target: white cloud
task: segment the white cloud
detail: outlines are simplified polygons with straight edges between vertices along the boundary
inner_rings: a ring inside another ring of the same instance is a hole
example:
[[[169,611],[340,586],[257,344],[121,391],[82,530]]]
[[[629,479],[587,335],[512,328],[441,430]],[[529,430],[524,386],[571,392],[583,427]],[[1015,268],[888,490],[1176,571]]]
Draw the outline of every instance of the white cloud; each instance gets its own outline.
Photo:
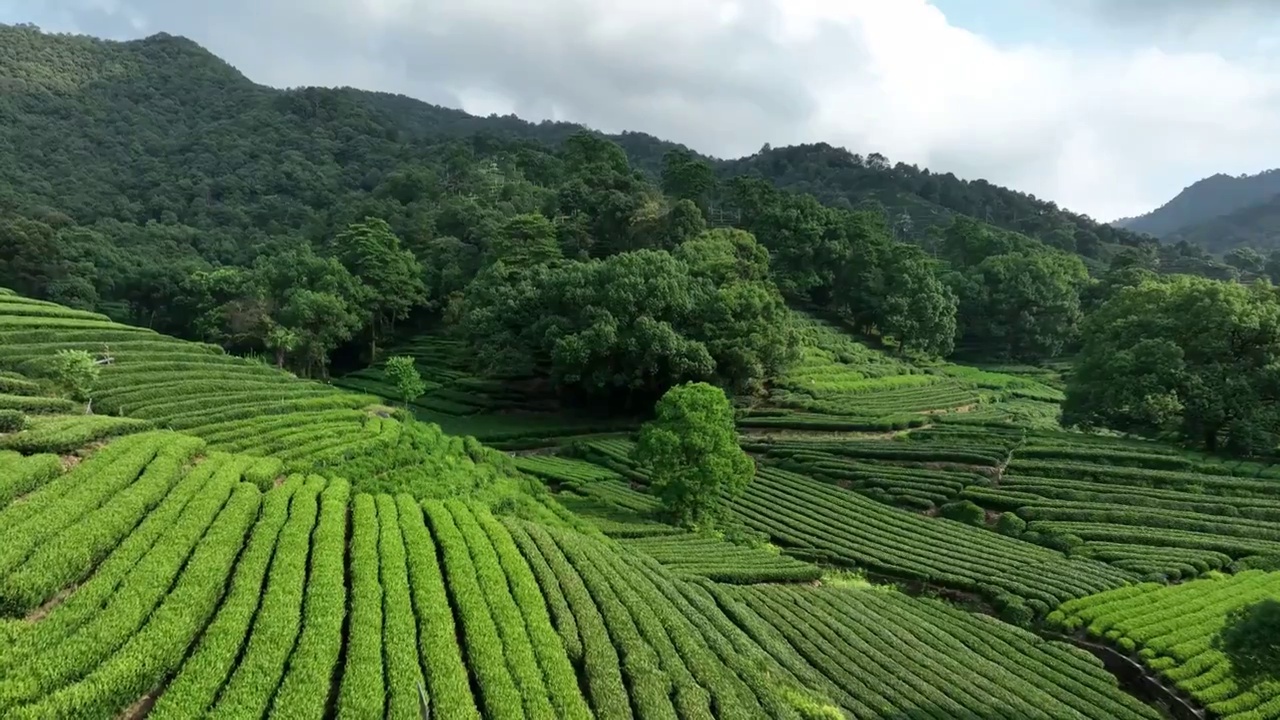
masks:
[[[36,0],[37,14],[86,32],[133,35],[128,21],[145,17],[149,29],[188,35],[223,56],[256,80],[278,85],[345,84],[399,92],[483,113],[513,111],[529,118],[573,119],[607,131],[641,130],[721,156],[751,153],[766,141],[775,145],[821,140],[971,178],[984,177],[1105,219],[1155,208],[1191,181],[1216,172],[1251,172],[1280,164],[1280,69],[1268,53],[1240,53],[1240,38],[1259,49],[1276,39],[1261,36],[1262,1],[1237,0],[1211,23],[1188,2],[1144,5],[1098,0],[1064,0],[1101,18],[1099,26],[1127,23],[1128,43],[1075,47],[1062,44],[1003,46],[958,27],[925,0],[423,0],[224,0],[218,3],[181,3],[170,0],[112,0],[106,11],[101,0]],[[1213,27],[1213,32],[1174,37],[1168,27]]]

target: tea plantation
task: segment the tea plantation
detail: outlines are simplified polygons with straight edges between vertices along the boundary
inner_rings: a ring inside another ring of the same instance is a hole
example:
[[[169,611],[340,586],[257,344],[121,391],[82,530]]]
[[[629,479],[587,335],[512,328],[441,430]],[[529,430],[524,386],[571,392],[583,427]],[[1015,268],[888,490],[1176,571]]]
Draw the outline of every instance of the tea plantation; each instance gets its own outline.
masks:
[[[537,391],[468,381],[449,342],[427,335],[409,346],[431,388],[410,412],[394,409],[395,395],[375,368],[330,384],[301,380],[273,366],[55,305],[0,292],[0,641],[0,718],[972,718],[1165,718],[1166,701],[1134,693],[1078,642],[1138,660],[1166,690],[1232,720],[1280,719],[1280,683],[1242,684],[1209,640],[1232,610],[1257,598],[1280,598],[1280,573],[1260,569],[1280,554],[1280,467],[1182,451],[1170,445],[1060,430],[1054,379],[1013,368],[917,366],[866,347],[819,320],[806,319],[803,360],[764,395],[740,400],[740,444],[759,464],[756,479],[729,509],[741,532],[716,535],[686,531],[663,522],[645,470],[632,459],[634,424],[555,419]],[[89,399],[70,399],[54,387],[51,360],[64,349],[86,350],[101,370]],[[412,416],[415,412],[503,430],[491,437],[513,441],[510,455]]]

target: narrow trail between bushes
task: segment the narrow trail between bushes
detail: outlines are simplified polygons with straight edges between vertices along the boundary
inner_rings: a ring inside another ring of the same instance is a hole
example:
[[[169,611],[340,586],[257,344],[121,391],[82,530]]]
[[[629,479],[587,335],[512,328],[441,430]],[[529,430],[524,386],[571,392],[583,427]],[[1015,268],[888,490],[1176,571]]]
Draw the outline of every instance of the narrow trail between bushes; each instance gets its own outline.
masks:
[[[1037,634],[1049,640],[1069,643],[1092,654],[1101,660],[1108,671],[1117,678],[1121,687],[1134,696],[1155,707],[1168,717],[1177,720],[1205,720],[1216,716],[1176,689],[1168,685],[1157,675],[1141,664],[1139,660],[1110,646],[1095,642],[1082,635],[1066,635],[1043,629],[1036,629]]]

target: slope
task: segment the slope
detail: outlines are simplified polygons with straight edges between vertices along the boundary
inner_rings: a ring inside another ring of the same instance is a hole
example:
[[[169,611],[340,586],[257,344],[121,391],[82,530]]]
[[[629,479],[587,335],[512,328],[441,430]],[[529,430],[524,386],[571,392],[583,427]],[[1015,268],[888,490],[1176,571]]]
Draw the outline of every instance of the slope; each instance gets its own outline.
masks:
[[[1170,241],[1184,241],[1198,245],[1213,253],[1226,253],[1238,248],[1248,248],[1258,251],[1264,256],[1280,248],[1280,192],[1263,201],[1248,205],[1226,214],[1179,228],[1167,236]]]
[[[1219,173],[1195,182],[1159,208],[1140,216],[1116,220],[1113,225],[1137,232],[1164,238],[1182,234],[1186,229],[1207,223],[1219,218],[1267,201],[1280,194],[1280,170],[1270,170],[1254,175],[1235,177]]]
[[[10,373],[0,405],[29,414],[19,431],[0,437],[0,446],[28,452],[71,452],[90,442],[151,427],[175,430],[204,439],[212,450],[250,455],[265,459],[254,476],[263,487],[283,472],[322,472],[352,479],[356,491],[408,491],[420,498],[466,495],[492,502],[516,502],[537,516],[556,517],[541,502],[541,487],[518,476],[508,458],[467,437],[448,437],[436,426],[401,417],[375,397],[340,390],[325,384],[303,380],[265,364],[227,355],[218,347],[178,340],[148,330],[115,323],[102,316],[0,292],[0,370]],[[48,394],[55,384],[57,352],[78,349],[90,353],[101,368],[87,407]]]
[[[8,211],[66,226],[68,218],[111,240],[81,236],[66,248],[67,262],[105,266],[132,261],[129,250],[146,246],[149,257],[165,257],[168,264],[202,260],[247,265],[254,247],[285,235],[330,236],[334,227],[366,214],[386,215],[387,186],[372,194],[388,177],[450,154],[440,143],[464,137],[481,157],[502,141],[533,141],[526,152],[542,152],[544,143],[555,146],[581,127],[567,123],[531,123],[512,116],[481,118],[399,96],[355,90],[310,88],[282,91],[257,85],[191,41],[163,34],[123,43],[78,36],[48,35],[28,27],[0,26],[0,76],[8,79],[0,101],[0,141],[14,149],[0,164],[0,184]],[[769,150],[732,161],[712,160],[722,178],[757,173],[786,189],[813,193],[824,202],[845,207],[880,202],[895,223],[904,212],[913,220],[901,233],[923,242],[927,228],[960,213],[1035,236],[1093,259],[1104,257],[1109,246],[1139,244],[1140,238],[1015,191],[900,164],[893,166],[877,153],[864,157],[823,144]],[[630,155],[633,165],[656,178],[666,152],[683,147],[640,133],[612,136]]]
[[[884,156],[874,152],[865,156],[823,143],[777,148],[766,148],[754,155],[724,163],[719,169],[724,176],[759,175],[786,189],[812,194],[824,203],[852,208],[865,203],[882,204],[900,233],[922,237],[928,225],[944,225],[953,214],[966,215],[999,227],[1020,232],[1059,248],[1078,253],[1087,258],[1104,258],[1111,246],[1136,246],[1145,242],[1142,236],[1058,207],[1055,203],[979,180],[962,180],[947,172],[935,172],[902,163],[891,164]]]
[[[513,474],[508,461],[471,441],[446,438],[433,428],[388,417],[371,399],[294,378],[268,366],[59,306],[0,292],[0,360],[6,390],[32,412],[30,429],[0,433],[0,445],[27,436],[50,418],[98,418],[79,404],[54,403],[47,359],[59,349],[86,349],[104,363],[91,407],[135,414],[160,430],[129,426],[121,438],[62,439],[65,456],[0,454],[1,490],[0,614],[0,710],[7,718],[110,717],[147,708],[156,717],[416,717],[424,700],[434,717],[768,718],[895,716],[989,717],[983,705],[994,691],[1004,714],[1039,706],[1041,717],[1155,718],[1091,663],[1010,627],[900,595],[806,586],[821,575],[813,565],[686,534],[651,542],[608,539]],[[1115,578],[1045,550],[1036,559],[1095,590],[1113,586]],[[952,679],[956,667],[979,668],[986,691],[964,682],[961,694],[941,695],[926,688]],[[847,653],[869,658],[887,682],[869,686],[840,665]],[[535,473],[562,477],[571,464],[521,463]],[[914,650],[907,656],[885,645],[888,636],[908,638]]]

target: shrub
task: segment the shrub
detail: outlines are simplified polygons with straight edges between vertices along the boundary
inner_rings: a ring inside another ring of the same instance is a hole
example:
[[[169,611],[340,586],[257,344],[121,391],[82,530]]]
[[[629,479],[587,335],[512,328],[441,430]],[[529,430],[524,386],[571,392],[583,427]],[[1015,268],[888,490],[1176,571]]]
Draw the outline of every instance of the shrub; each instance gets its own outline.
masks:
[[[1272,555],[1266,556],[1255,555],[1242,558],[1231,564],[1230,569],[1232,573],[1237,573],[1249,570],[1261,570],[1271,572],[1280,571],[1280,555]]]
[[[983,525],[985,521],[985,510],[971,501],[964,500],[943,505],[940,512],[943,517],[972,525]]]
[[[9,433],[18,432],[26,429],[28,422],[27,416],[19,410],[0,409],[0,433]]]
[[[1073,548],[1083,544],[1084,541],[1078,536],[1067,534],[1047,534],[1043,536],[1042,544],[1048,547],[1068,554]]]
[[[1004,512],[999,518],[996,527],[997,531],[1004,535],[1012,537],[1019,537],[1026,529],[1027,525],[1025,521],[1012,512]]]
[[[1035,616],[1034,610],[1029,607],[1019,598],[1009,596],[1007,600],[1000,609],[1000,618],[1006,622],[1019,626],[1026,626],[1031,624]]]

